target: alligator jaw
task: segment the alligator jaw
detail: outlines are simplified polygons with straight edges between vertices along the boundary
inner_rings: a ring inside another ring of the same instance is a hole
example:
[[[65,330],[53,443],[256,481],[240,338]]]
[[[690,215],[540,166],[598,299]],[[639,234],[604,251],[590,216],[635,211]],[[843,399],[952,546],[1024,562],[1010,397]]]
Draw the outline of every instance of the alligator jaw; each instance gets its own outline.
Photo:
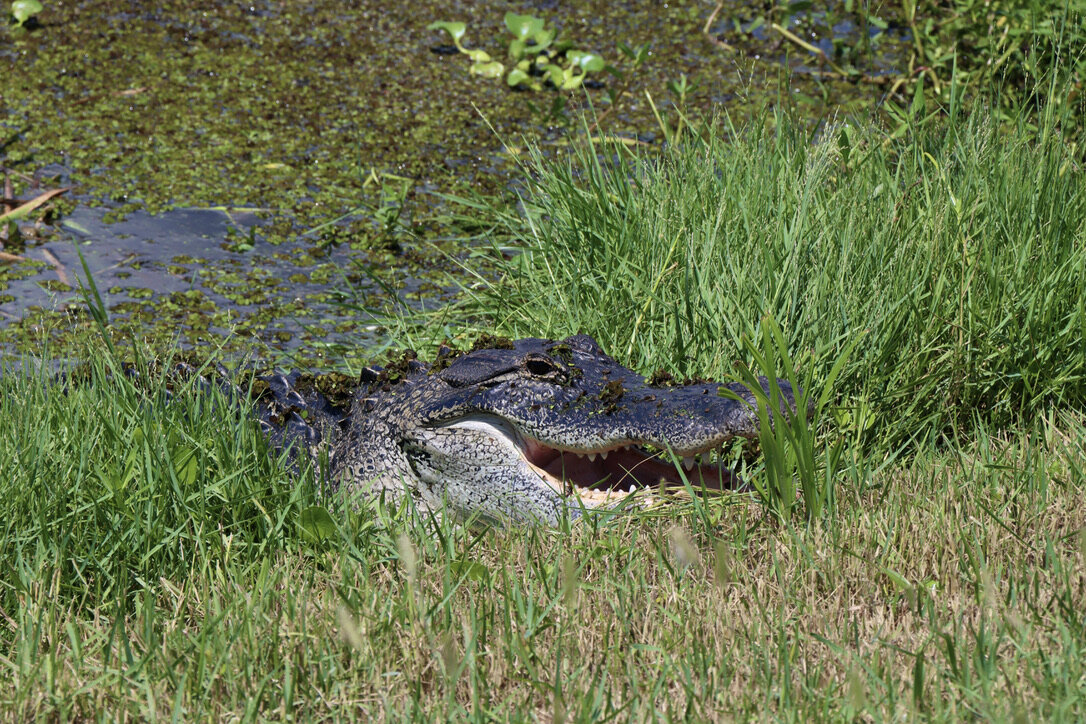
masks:
[[[705,462],[693,462],[694,455],[683,456],[689,462],[682,473],[670,462],[671,458],[667,451],[634,445],[617,445],[611,448],[589,452],[582,452],[549,447],[531,440],[522,451],[524,458],[541,476],[558,485],[567,493],[592,489],[628,492],[647,487],[684,487],[684,480],[695,488],[728,489],[733,488],[734,475],[724,466],[718,449],[715,462],[710,458],[708,449],[700,454]]]
[[[684,469],[681,473],[671,462],[672,457],[667,451],[629,441],[617,441],[612,445],[589,451],[553,446],[530,437],[506,420],[491,415],[473,415],[445,426],[483,432],[508,451],[511,463],[529,466],[547,489],[566,495],[597,491],[608,492],[607,497],[613,499],[641,488],[666,487],[682,487],[687,483],[696,488],[727,489],[734,487],[735,477],[723,463],[722,449],[716,445],[693,451],[684,451],[680,458]]]

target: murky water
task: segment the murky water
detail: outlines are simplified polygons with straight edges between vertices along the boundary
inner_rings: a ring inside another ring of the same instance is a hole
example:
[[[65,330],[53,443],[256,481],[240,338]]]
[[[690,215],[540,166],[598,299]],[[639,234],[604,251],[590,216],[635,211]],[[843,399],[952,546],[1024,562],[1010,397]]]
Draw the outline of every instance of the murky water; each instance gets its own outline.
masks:
[[[178,1],[158,4],[86,2],[78,10],[51,3],[34,33],[0,37],[1,141],[21,199],[34,197],[24,178],[40,178],[43,189],[75,184],[78,195],[60,204],[59,225],[15,251],[40,265],[0,263],[0,348],[27,347],[42,330],[78,333],[87,320],[65,311],[80,309],[81,252],[116,326],[135,338],[193,346],[253,341],[268,353],[318,352],[321,359],[380,344],[383,338],[366,309],[389,306],[388,290],[407,300],[427,299],[432,307],[451,292],[440,278],[467,245],[432,192],[485,193],[508,200],[516,165],[501,149],[528,139],[559,145],[578,132],[579,114],[606,111],[606,93],[624,84],[606,73],[575,94],[513,92],[502,83],[471,76],[464,56],[447,52],[448,37],[425,26],[433,20],[463,20],[469,25],[464,44],[503,56],[505,3],[417,3],[411,13],[392,12],[386,3],[368,0],[346,9],[340,3],[262,3],[199,9]],[[726,4],[706,34],[701,31],[712,8],[703,2],[530,3],[519,11],[534,12],[582,48],[594,51],[630,74],[626,93],[598,131],[639,139],[652,154],[664,137],[646,92],[666,119],[680,101],[689,113],[727,109],[734,119],[766,103],[786,101],[813,118],[869,111],[878,90],[825,76],[822,60],[766,29],[776,20],[825,53],[860,44],[864,31],[875,44],[856,66],[872,76],[896,68],[908,35],[891,27],[879,35],[836,5],[757,21],[747,4]],[[617,43],[651,45],[651,56],[640,69],[623,66]],[[781,98],[775,86],[781,65],[790,69],[795,97]],[[668,87],[685,74],[693,90],[681,100]],[[741,50],[739,56],[721,51],[714,38]],[[389,224],[390,208],[404,211]],[[339,215],[368,208],[334,224]]]

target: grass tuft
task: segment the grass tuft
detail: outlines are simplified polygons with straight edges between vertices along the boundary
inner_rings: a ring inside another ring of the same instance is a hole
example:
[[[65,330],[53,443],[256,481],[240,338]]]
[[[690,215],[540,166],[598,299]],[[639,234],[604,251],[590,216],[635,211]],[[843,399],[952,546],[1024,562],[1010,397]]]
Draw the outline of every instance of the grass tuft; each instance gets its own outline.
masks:
[[[651,369],[662,364],[678,374],[723,378],[737,359],[750,365],[765,333],[760,320],[773,318],[783,332],[788,350],[801,351],[817,382],[826,379],[847,348],[854,347],[837,378],[840,422],[866,439],[888,447],[974,429],[980,421],[1002,426],[1037,418],[1055,407],[1083,405],[1086,390],[1086,243],[1086,181],[1072,147],[1062,144],[1057,117],[1039,129],[998,127],[979,112],[951,127],[934,120],[899,142],[849,124],[826,128],[815,138],[782,115],[738,129],[726,120],[709,124],[660,156],[640,156],[626,148],[613,157],[588,139],[563,161],[548,160],[536,149],[526,164],[527,189],[519,207],[476,207],[503,241],[499,275],[471,286],[468,309],[510,335],[560,336],[580,331],[591,333],[612,353]]]

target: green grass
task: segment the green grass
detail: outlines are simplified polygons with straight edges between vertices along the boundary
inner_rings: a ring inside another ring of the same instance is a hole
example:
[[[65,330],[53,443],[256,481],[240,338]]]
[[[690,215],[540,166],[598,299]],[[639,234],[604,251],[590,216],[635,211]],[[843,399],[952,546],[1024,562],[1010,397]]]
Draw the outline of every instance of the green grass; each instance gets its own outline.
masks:
[[[1062,414],[1036,421],[1015,435],[980,434],[972,444],[877,470],[872,462],[853,462],[842,475],[838,512],[824,525],[775,525],[749,495],[664,508],[573,531],[459,529],[369,507],[329,506],[338,528],[322,543],[311,543],[298,524],[302,511],[320,502],[311,480],[294,481],[271,461],[253,427],[220,398],[211,409],[204,393],[181,390],[170,404],[143,399],[127,381],[111,381],[61,392],[43,380],[7,375],[0,404],[0,571],[0,709],[17,718],[331,719],[346,718],[433,719],[453,715],[482,720],[585,719],[892,718],[922,714],[937,720],[1081,717],[1086,677],[1084,483],[1086,429],[1080,416]]]
[[[567,161],[550,162],[536,153],[526,164],[527,189],[521,210],[475,204],[473,211],[494,223],[496,239],[523,253],[498,262],[502,273],[497,283],[480,277],[468,307],[510,336],[559,336],[589,331],[611,352],[650,369],[661,364],[681,375],[724,376],[736,360],[753,361],[742,339],[761,347],[762,318],[777,320],[797,361],[823,379],[850,343],[854,345],[836,390],[852,427],[887,446],[971,428],[980,419],[1002,426],[1086,399],[1086,181],[1077,152],[1061,140],[1057,118],[1039,131],[994,126],[980,112],[966,119],[929,124],[898,143],[852,125],[827,128],[818,140],[782,116],[738,129],[724,121],[663,156],[641,158],[589,144],[573,150]]]
[[[977,115],[948,126],[918,127],[902,142],[860,128],[834,129],[815,144],[780,117],[770,127],[728,127],[659,156],[604,166],[597,148],[577,151],[569,164],[534,159],[523,214],[481,204],[472,213],[523,252],[503,262],[497,279],[480,278],[461,307],[399,324],[413,344],[475,325],[517,336],[592,332],[617,358],[647,372],[661,365],[677,375],[725,376],[739,359],[756,369],[789,369],[822,401],[823,413],[807,431],[779,426],[762,435],[768,460],[748,472],[765,493],[686,500],[566,531],[463,529],[368,503],[324,499],[308,471],[297,478],[271,457],[242,403],[181,384],[168,402],[160,384],[110,375],[110,354],[91,365],[91,382],[64,388],[41,374],[0,375],[0,709],[14,719],[334,720],[834,720],[1081,720],[1086,713],[1086,408],[1083,404],[1086,232],[1083,172],[1051,119],[1039,129],[994,127]],[[810,520],[776,503],[799,490]]]

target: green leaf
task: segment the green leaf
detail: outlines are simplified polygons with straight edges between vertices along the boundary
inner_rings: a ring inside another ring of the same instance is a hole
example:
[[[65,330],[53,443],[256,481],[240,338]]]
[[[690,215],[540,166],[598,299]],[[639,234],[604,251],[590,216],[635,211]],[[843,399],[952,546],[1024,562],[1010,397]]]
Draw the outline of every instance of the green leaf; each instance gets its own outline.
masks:
[[[838,137],[838,149],[846,166],[848,165],[850,155],[852,146],[850,139],[847,132],[847,127],[842,127],[839,132]]]
[[[585,72],[598,72],[604,70],[606,66],[604,59],[601,56],[593,54],[589,54],[583,61],[581,65]]]
[[[888,577],[893,583],[897,589],[903,592],[907,592],[912,589],[912,585],[905,576],[892,569],[886,568],[881,568],[882,573]]]
[[[571,90],[580,87],[584,79],[583,73],[578,75],[571,75],[565,79],[561,86],[562,90]]]
[[[473,62],[478,63],[489,63],[492,59],[490,55],[486,51],[478,49],[464,51]]]
[[[515,60],[520,60],[525,54],[526,43],[523,39],[517,38],[509,42],[509,56]]]
[[[515,87],[519,84],[528,81],[530,77],[529,74],[519,68],[513,68],[506,78],[507,84],[511,87]]]
[[[477,582],[484,583],[489,579],[490,573],[490,569],[483,564],[472,560],[464,559],[455,560],[450,563],[450,571],[457,577],[464,577]]]
[[[427,26],[428,30],[442,29],[447,31],[452,37],[455,43],[459,45],[460,40],[464,35],[466,31],[466,25],[462,22],[439,22],[434,22]]]
[[[190,487],[194,485],[197,479],[199,473],[197,450],[191,447],[187,447],[179,450],[173,454],[174,467],[179,483],[184,487]]]
[[[22,26],[27,20],[42,12],[43,8],[42,4],[36,0],[14,0],[11,5],[11,15],[15,18],[17,25]]]
[[[5,570],[5,574],[2,580],[6,581],[12,588],[21,593],[25,593],[29,590],[22,578],[10,564],[5,562],[1,564]]]
[[[72,230],[83,235],[88,236],[92,233],[88,228],[76,222],[66,219],[61,222],[61,226]]]
[[[504,66],[501,62],[495,61],[489,62],[474,62],[470,68],[470,73],[478,75],[488,78],[499,78],[504,72]]]
[[[548,80],[556,87],[561,87],[565,79],[563,69],[559,66],[555,64],[547,64],[544,68],[544,72]]]
[[[567,53],[567,57],[571,62],[579,67],[586,72],[597,72],[603,70],[606,64],[602,57],[596,54],[576,50],[572,50]]]
[[[504,18],[505,24],[511,33],[519,39],[526,40],[536,35],[542,31],[544,26],[543,20],[526,15],[519,15],[511,12],[507,12]]]
[[[918,120],[922,118],[926,115],[926,107],[924,93],[924,77],[920,74],[914,92],[914,96],[909,111],[909,115],[913,118]]]
[[[337,533],[337,525],[327,510],[321,506],[312,506],[301,511],[298,522],[302,536],[313,543],[319,543],[330,538]]]
[[[528,52],[533,53],[538,53],[550,46],[554,40],[555,36],[555,32],[550,30],[543,30],[540,32],[535,34],[532,39],[536,42],[534,45],[528,47]]]
[[[924,708],[924,667],[925,649],[921,648],[915,655],[915,661],[913,669],[913,697],[915,706],[921,710]]]

